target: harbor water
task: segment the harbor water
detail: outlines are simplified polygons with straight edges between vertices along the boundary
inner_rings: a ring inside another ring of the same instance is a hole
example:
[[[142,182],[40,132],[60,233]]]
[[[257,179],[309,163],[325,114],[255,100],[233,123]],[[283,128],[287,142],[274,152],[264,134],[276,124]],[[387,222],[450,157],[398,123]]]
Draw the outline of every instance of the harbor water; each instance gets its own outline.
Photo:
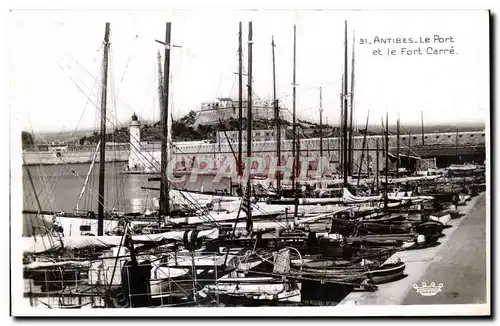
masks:
[[[77,202],[79,210],[92,210],[97,211],[98,195],[98,186],[99,164],[95,164],[93,170],[88,179],[86,190],[78,202],[79,197],[86,180],[90,164],[72,164],[66,165],[23,166],[23,210],[34,210],[38,209],[33,189],[26,169],[29,169],[42,210],[61,212],[73,212],[77,207]],[[106,163],[105,174],[105,209],[110,210],[115,209],[122,212],[142,212],[148,209],[154,209],[155,199],[159,197],[159,190],[145,189],[141,187],[159,188],[159,182],[150,182],[147,180],[155,175],[139,174],[122,174],[127,164],[122,162],[120,163]],[[185,182],[174,184],[177,189],[211,191],[228,189],[231,181],[227,178],[214,182],[214,176],[206,175],[201,175],[193,180],[187,175]]]

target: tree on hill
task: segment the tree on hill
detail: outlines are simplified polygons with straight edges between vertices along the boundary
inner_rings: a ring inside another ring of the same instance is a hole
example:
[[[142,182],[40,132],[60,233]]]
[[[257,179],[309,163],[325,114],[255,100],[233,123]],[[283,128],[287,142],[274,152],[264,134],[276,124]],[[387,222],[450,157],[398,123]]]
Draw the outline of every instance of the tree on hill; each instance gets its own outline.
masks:
[[[221,128],[220,123],[193,126],[196,121],[197,113],[192,110],[187,114],[178,120],[172,122],[171,131],[173,141],[197,141],[209,139],[214,139],[216,132],[220,130],[235,131],[239,130],[239,119],[232,117],[222,122],[224,128]],[[161,130],[160,121],[148,124],[146,123],[141,126],[140,135],[142,141],[161,141]],[[123,127],[114,131],[106,136],[106,141],[122,142],[125,143],[129,141],[130,136],[128,127]],[[253,129],[260,130],[274,129],[276,124],[274,119],[253,119]],[[87,144],[96,144],[99,140],[99,134],[95,131],[92,136],[86,137],[82,137],[79,141],[80,145]],[[306,124],[303,128],[310,128],[314,129],[317,124],[307,122],[299,119],[299,123]],[[285,120],[280,120],[282,128],[290,127],[291,123]],[[246,131],[247,125],[247,120],[244,116],[242,119],[242,129]],[[323,128],[327,128],[327,125],[323,125]]]
[[[192,110],[189,113],[179,120],[180,123],[190,126],[194,124],[196,119],[196,112]]]

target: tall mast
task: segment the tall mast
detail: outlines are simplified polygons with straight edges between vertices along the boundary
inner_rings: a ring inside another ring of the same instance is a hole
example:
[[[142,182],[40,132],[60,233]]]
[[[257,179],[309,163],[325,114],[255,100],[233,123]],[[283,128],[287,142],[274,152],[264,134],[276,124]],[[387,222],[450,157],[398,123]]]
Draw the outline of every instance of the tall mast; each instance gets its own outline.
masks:
[[[362,147],[362,149],[358,173],[357,186],[359,186],[360,178],[362,170],[362,166],[364,157],[364,152],[366,144],[367,129],[369,120],[369,111],[368,113],[366,123],[363,140]]]
[[[340,169],[342,172],[342,176],[344,173],[345,160],[344,157],[343,134],[344,120],[343,104],[344,84],[344,75],[342,75],[341,83],[340,104],[340,119],[338,139],[339,143],[339,153],[340,165]]]
[[[296,136],[296,25],[294,25],[293,31],[293,78],[292,82],[293,90],[293,100],[292,104],[293,110],[292,133],[293,133],[292,152],[292,156],[295,157],[296,141],[297,137]],[[295,189],[295,183],[296,173],[298,162],[294,162],[293,169],[292,177],[293,179],[292,184],[292,188]]]
[[[411,154],[411,129],[409,130],[408,145],[408,168],[410,168],[411,164],[410,156]]]
[[[281,157],[281,139],[280,122],[279,107],[276,92],[276,83],[275,60],[275,48],[274,37],[272,37],[272,51],[273,73],[273,99],[275,119],[276,129],[276,147],[277,153],[278,165],[280,165]],[[279,197],[281,193],[281,176],[279,171],[276,175],[277,183],[277,193]]]
[[[329,161],[330,159],[330,140],[327,139],[327,146]],[[327,129],[329,125],[328,122],[328,117],[326,117],[326,123]]]
[[[382,138],[382,154],[385,158],[385,139],[384,139],[385,137]],[[385,135],[385,129],[384,125],[383,116],[381,118],[381,123],[382,129],[381,131],[383,136]]]
[[[160,115],[163,110],[164,104],[164,92],[163,83],[164,85],[163,76],[163,68],[162,70],[163,63],[160,51],[159,50],[157,54],[158,66],[158,87],[159,97],[160,111]],[[160,213],[158,217],[159,218],[158,222],[159,227],[160,226],[162,222],[162,214]],[[160,170],[160,185],[162,182],[163,175]],[[161,202],[163,201],[159,201],[160,205],[162,205]],[[160,196],[161,194],[161,188],[160,190]]]
[[[250,173],[251,167],[249,163],[252,156],[252,71],[253,67],[252,62],[252,49],[253,39],[252,22],[249,22],[248,39],[248,92],[247,115],[247,138],[246,142],[247,146],[247,163],[248,175],[247,188],[248,196],[251,197],[251,177]],[[250,232],[252,228],[252,220],[251,203],[250,198],[248,198],[247,205],[247,231]]]
[[[422,145],[425,145],[424,134],[424,124],[423,115],[423,111],[421,111],[421,129],[422,141]]]
[[[159,100],[160,108],[163,109],[163,92],[164,94],[163,85],[163,78],[162,63],[162,59],[161,54],[158,50],[157,56],[158,64],[158,82]]]
[[[350,99],[350,104],[349,111],[350,109],[349,126],[349,146],[348,144],[349,152],[349,173],[352,174],[353,162],[353,113],[354,91],[354,74],[355,56],[354,51],[355,53],[354,45],[355,41],[355,37],[353,34],[352,60],[351,71]],[[347,34],[346,36],[346,49],[347,47]]]
[[[294,212],[294,216],[297,217],[298,215],[298,206],[299,200],[298,196],[299,192],[298,182],[299,176],[299,168],[300,148],[300,136],[298,132],[296,136],[297,142],[297,148],[295,160],[296,160],[296,165],[297,167],[294,181],[295,187],[295,191]]]
[[[238,160],[237,164],[238,172],[238,176],[242,177],[242,141],[243,143],[242,137],[243,121],[242,123],[243,99],[243,67],[242,58],[243,54],[242,47],[242,22],[239,22],[239,48],[238,52],[239,64],[238,76],[239,88],[239,96],[238,100],[239,104],[238,114],[239,120],[238,145]]]
[[[320,117],[319,135],[320,137],[320,158],[323,157],[323,144],[322,121],[323,110],[322,103],[322,87],[319,88],[320,107],[319,109]]]
[[[169,188],[167,176],[168,155],[167,151],[168,141],[168,121],[169,83],[170,59],[171,37],[171,22],[167,22],[166,25],[165,50],[164,69],[163,92],[163,106],[161,112],[161,132],[162,136],[161,149],[161,164],[160,197],[160,222],[162,215],[166,215],[170,213],[169,200]]]
[[[100,108],[101,112],[100,135],[100,152],[99,175],[98,200],[98,236],[103,236],[104,208],[104,195],[105,175],[105,171],[106,127],[106,117],[107,95],[108,68],[109,46],[110,23],[106,23],[105,28],[104,47],[102,73],[101,104]]]
[[[388,194],[387,190],[388,184],[388,162],[389,164],[388,157],[389,144],[388,129],[388,114],[386,111],[385,137],[385,183],[384,188],[385,192],[384,197],[384,207],[386,211],[388,207]]]
[[[397,155],[396,164],[396,178],[400,177],[399,176],[400,158],[400,120],[398,115],[397,126],[397,140],[396,157]]]
[[[348,135],[348,111],[347,113],[348,108],[347,97],[348,88],[347,84],[348,74],[348,67],[347,63],[348,59],[347,42],[347,21],[345,21],[345,33],[344,70],[344,78],[343,83],[344,81],[343,104],[343,118],[344,122],[343,127],[343,138],[344,160],[344,187],[348,187],[348,176],[350,169],[349,164],[350,164],[349,160],[348,145],[347,141]]]
[[[376,144],[376,193],[378,196],[379,190],[379,140],[377,137]]]
[[[367,156],[366,163],[367,178],[370,179],[371,175],[370,170],[370,165],[369,152],[370,154],[369,142],[366,142],[366,146],[363,147],[367,149],[365,151]]]

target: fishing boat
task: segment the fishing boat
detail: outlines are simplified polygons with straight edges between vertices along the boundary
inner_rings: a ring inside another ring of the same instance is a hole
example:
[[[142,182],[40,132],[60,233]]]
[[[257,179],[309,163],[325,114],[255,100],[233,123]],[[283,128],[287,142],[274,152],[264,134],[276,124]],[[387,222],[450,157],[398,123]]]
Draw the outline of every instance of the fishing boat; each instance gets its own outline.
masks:
[[[384,264],[377,268],[373,270],[367,272],[371,282],[375,284],[382,284],[394,281],[399,279],[403,277],[404,272],[405,268],[405,262],[398,262],[396,263],[392,263]]]
[[[233,272],[218,279],[216,283],[205,287],[205,293],[219,296],[220,301],[227,305],[250,305],[254,306],[263,305],[280,305],[285,304],[300,303],[301,299],[300,283],[295,280],[286,279],[290,271],[290,248],[284,248],[274,253],[272,257],[262,258],[261,262],[266,261],[271,261],[272,268],[268,271],[260,269],[259,270],[245,269],[238,268]]]
[[[417,232],[424,235],[431,235],[435,234],[440,235],[442,232],[446,227],[444,224],[439,221],[431,220],[424,222],[416,226],[416,232]]]

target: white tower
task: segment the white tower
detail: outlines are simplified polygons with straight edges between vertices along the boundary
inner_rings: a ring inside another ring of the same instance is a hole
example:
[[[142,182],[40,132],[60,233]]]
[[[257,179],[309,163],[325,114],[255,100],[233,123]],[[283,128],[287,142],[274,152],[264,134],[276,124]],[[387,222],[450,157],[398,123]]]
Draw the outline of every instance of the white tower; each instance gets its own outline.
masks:
[[[128,166],[130,170],[139,170],[143,168],[142,163],[141,165],[142,160],[140,158],[141,152],[140,154],[141,149],[140,128],[140,123],[135,113],[134,113],[131,121],[129,125],[130,143],[130,152],[129,157]]]

